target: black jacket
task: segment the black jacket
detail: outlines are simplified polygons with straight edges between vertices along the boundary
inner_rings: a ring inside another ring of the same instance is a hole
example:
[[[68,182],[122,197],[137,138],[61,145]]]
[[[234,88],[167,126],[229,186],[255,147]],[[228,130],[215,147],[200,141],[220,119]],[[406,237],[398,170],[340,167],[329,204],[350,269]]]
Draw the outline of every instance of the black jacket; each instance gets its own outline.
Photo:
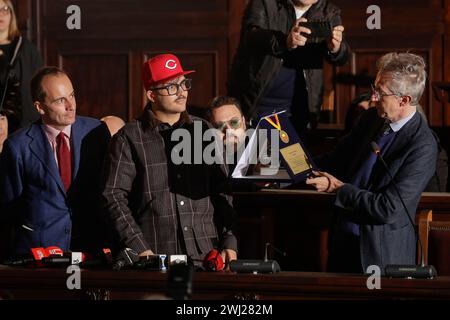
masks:
[[[239,99],[242,105],[244,115],[249,119],[256,115],[258,101],[267,86],[281,68],[283,61],[283,56],[290,51],[287,47],[287,37],[296,20],[295,13],[291,0],[251,0],[245,11],[242,23],[240,43],[233,61],[228,87],[228,94]],[[295,49],[296,55],[296,62],[299,71],[304,73],[308,95],[309,112],[319,113],[322,103],[323,81],[323,58],[327,59],[331,64],[342,65],[346,63],[349,53],[349,47],[344,39],[338,53],[334,55],[328,53],[326,43],[311,44]],[[329,21],[333,27],[341,24],[340,9],[326,0],[320,0],[306,12],[305,16],[309,21],[325,20]]]
[[[10,79],[8,83],[8,92],[4,106],[5,109],[9,109],[13,118],[7,117],[10,121],[11,131],[13,131],[19,127],[25,127],[31,124],[40,118],[33,105],[30,90],[30,82],[33,75],[39,68],[43,66],[43,62],[41,56],[35,46],[24,37],[13,39],[13,51],[18,45],[18,53],[10,73]],[[3,93],[6,68],[0,72],[1,86],[1,93]],[[11,92],[17,90],[20,92]]]
[[[185,163],[174,163],[172,155],[180,154],[178,150],[182,143],[171,139],[175,128],[181,129],[190,138],[197,134],[199,129],[201,136],[208,127],[207,122],[190,116],[186,112],[182,113],[179,123],[172,127],[159,121],[148,105],[140,118],[127,124],[112,138],[104,169],[104,187],[102,200],[108,216],[120,239],[121,245],[128,247],[140,253],[150,248],[154,253],[175,254],[187,254],[192,258],[202,260],[207,253],[215,247],[237,250],[237,241],[232,231],[234,225],[235,213],[231,205],[231,198],[225,194],[227,180],[225,167],[218,164],[209,165],[202,161],[190,158],[195,152],[183,152],[188,158]]]

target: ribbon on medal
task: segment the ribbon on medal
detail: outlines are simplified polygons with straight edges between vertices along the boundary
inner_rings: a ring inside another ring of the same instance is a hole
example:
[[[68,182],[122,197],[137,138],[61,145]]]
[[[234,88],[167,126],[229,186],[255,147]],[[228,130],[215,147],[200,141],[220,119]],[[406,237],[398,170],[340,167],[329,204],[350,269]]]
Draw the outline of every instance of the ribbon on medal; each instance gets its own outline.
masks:
[[[281,141],[285,143],[285,144],[289,143],[289,137],[288,135],[285,131],[281,129],[281,125],[277,114],[274,115],[275,121],[272,120],[270,115],[264,118],[267,122],[268,122],[275,128],[280,132],[280,137]]]

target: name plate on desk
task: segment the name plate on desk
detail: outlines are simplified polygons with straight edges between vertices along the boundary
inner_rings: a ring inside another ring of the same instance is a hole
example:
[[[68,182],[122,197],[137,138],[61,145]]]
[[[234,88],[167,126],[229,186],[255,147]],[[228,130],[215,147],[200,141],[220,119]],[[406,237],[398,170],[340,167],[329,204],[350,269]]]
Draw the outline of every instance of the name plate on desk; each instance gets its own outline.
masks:
[[[291,123],[285,110],[265,116],[260,119],[255,129],[248,129],[253,130],[248,143],[231,176],[236,179],[246,179],[264,181],[295,182],[301,182],[305,180],[307,176],[315,167],[309,155]]]

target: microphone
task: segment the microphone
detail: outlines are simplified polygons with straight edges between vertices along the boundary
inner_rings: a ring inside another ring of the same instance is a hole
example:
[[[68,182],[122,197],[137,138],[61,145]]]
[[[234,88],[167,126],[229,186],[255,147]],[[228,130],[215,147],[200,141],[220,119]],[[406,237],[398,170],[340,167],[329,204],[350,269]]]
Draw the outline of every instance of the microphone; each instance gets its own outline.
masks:
[[[3,261],[4,266],[5,265],[12,266],[23,266],[27,265],[32,264],[36,261],[34,258],[34,257],[26,255],[27,256],[13,258],[9,258]]]
[[[84,253],[80,252],[67,252],[63,253],[61,249],[57,248],[48,252],[57,252],[57,254],[50,254],[42,259],[41,262],[43,266],[57,266],[80,265],[86,261],[88,257]]]
[[[409,221],[414,231],[416,238],[419,243],[421,254],[421,262],[420,266],[416,265],[386,265],[385,270],[386,276],[396,278],[426,278],[431,279],[437,276],[436,269],[431,265],[426,266],[424,262],[424,254],[422,242],[419,236],[418,231],[414,222],[408,210],[400,193],[392,175],[388,167],[381,154],[381,151],[379,147],[376,142],[372,141],[371,143],[371,147],[373,151],[382,164],[384,168],[388,174],[390,179],[406,213]]]
[[[34,266],[40,267],[43,265],[42,260],[47,257],[49,257],[50,253],[56,253],[60,254],[62,252],[60,248],[54,246],[46,248],[41,247],[31,248],[31,256],[30,254],[20,257],[16,257],[5,260],[4,263],[5,265],[16,266],[22,266],[34,264]]]
[[[286,256],[286,253],[281,251],[269,243],[265,243],[265,251],[264,260],[246,260],[242,259],[234,260],[230,262],[230,267],[231,271],[239,273],[273,273],[280,272],[281,268],[276,260],[268,260],[268,256],[267,252],[269,246],[284,256]]]
[[[41,247],[31,248],[31,255],[8,259],[4,261],[4,265],[17,266],[33,265],[37,267],[64,266],[72,265],[76,264],[82,267],[97,266],[97,265],[108,264],[111,254],[109,248],[103,249],[104,256],[99,259],[94,259],[90,254],[79,252],[63,252],[62,249],[56,246],[52,246],[45,248]]]
[[[221,271],[223,270],[225,265],[222,257],[219,251],[215,249],[212,249],[204,258],[203,262],[203,266],[206,271]]]
[[[112,270],[118,271],[124,268],[130,267],[134,265],[134,263],[138,262],[140,258],[139,259],[139,254],[130,248],[126,248],[122,250],[121,250],[117,256],[112,266]]]
[[[280,254],[284,256],[286,256],[286,252],[282,252],[282,251],[276,248],[276,247],[269,243],[266,243],[265,246],[265,252],[264,261],[267,262],[268,260],[268,247],[270,247],[274,250]]]
[[[182,261],[178,259],[175,259],[174,264],[170,265],[168,275],[168,296],[175,300],[186,300],[191,298],[192,292],[192,288],[194,268],[192,260],[188,260],[186,255],[186,261]]]
[[[177,264],[188,264],[188,259],[187,255],[176,255],[156,254],[152,254],[154,255],[140,256],[138,261],[134,263],[133,267],[137,269],[146,270],[161,271],[165,272],[169,267],[169,269],[173,266]]]
[[[60,248],[56,246],[50,246],[45,249],[46,255],[46,257],[51,256],[55,256],[53,255],[59,256],[63,256],[64,254],[63,250]]]
[[[42,247],[37,247],[39,248],[31,248],[31,252],[33,257],[35,261],[39,261],[43,259],[44,257],[48,257],[48,251],[46,251],[46,249]]]
[[[179,264],[187,264],[189,263],[187,255],[169,255],[167,260],[166,258],[166,267],[170,268],[172,266]]]
[[[109,248],[103,248],[100,250],[95,250],[95,252],[84,254],[86,253],[82,253],[82,259],[79,265],[82,268],[86,268],[107,267],[111,267],[113,263],[113,259],[111,251]],[[76,259],[76,256],[72,256],[72,260]],[[76,261],[72,261],[74,265]]]
[[[166,263],[167,255],[163,254],[152,254],[154,255],[140,256],[139,259],[134,265],[137,269],[153,270],[166,271],[167,261]]]

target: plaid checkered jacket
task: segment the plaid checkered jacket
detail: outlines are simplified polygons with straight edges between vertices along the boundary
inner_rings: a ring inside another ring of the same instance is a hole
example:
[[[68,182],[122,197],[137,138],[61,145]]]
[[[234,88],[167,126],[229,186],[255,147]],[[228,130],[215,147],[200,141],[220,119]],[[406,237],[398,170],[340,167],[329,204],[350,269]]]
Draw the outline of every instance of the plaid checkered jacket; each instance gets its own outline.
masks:
[[[231,198],[224,193],[227,185],[227,173],[225,167],[218,164],[208,165],[176,165],[171,162],[170,136],[174,128],[157,120],[148,106],[147,106],[141,117],[127,124],[112,138],[105,164],[104,185],[102,196],[104,206],[122,245],[133,249],[139,253],[149,249],[158,254],[186,254],[195,259],[201,259],[214,247],[221,249],[226,248],[237,250],[237,241],[233,233],[235,214],[231,204]],[[183,112],[180,120],[174,127],[186,129],[191,132],[195,121],[201,121],[203,130],[209,128],[209,123]],[[183,252],[183,246],[187,252]]]

